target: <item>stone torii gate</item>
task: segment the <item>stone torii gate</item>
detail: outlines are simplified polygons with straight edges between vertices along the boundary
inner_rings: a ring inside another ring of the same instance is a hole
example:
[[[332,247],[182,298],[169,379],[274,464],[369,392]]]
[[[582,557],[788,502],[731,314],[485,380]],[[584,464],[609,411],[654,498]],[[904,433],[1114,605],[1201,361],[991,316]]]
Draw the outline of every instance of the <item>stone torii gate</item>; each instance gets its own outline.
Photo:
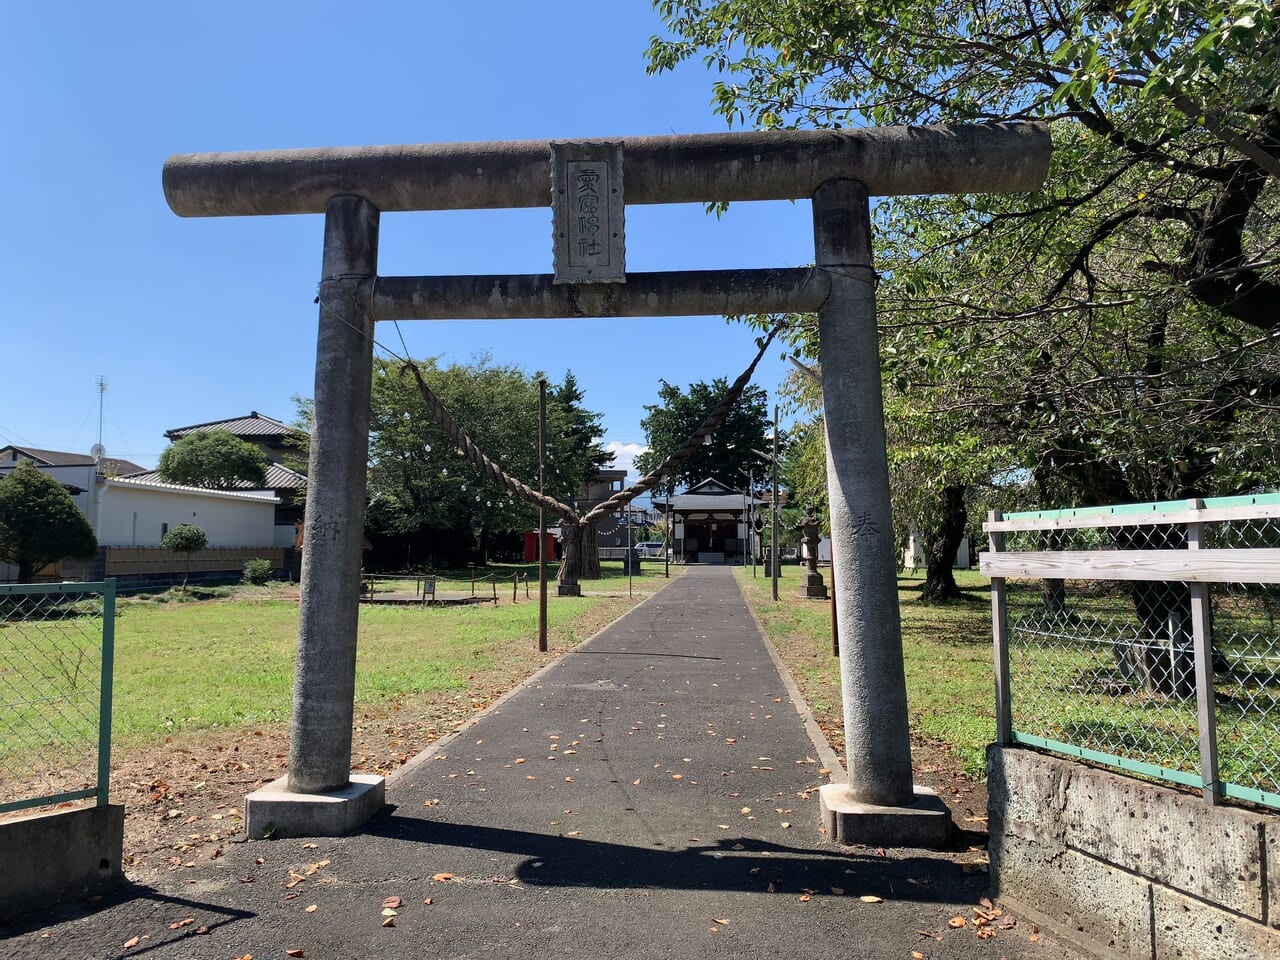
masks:
[[[352,831],[383,804],[382,780],[350,772],[360,559],[364,509],[374,322],[378,320],[818,313],[826,422],[829,491],[849,782],[822,788],[823,814],[831,839],[877,845],[937,845],[946,839],[949,819],[938,798],[913,785],[879,369],[869,204],[870,196],[1031,191],[1043,184],[1052,148],[1045,128],[1032,123],[847,130],[750,132],[630,138],[610,142],[527,141],[176,155],[164,164],[164,190],[172,211],[186,217],[325,213],[312,440],[288,777],[246,799],[246,824],[250,836],[331,835]],[[623,266],[625,204],[812,199],[816,264],[810,268],[625,274]],[[384,211],[553,206],[555,275],[378,277],[379,215]]]

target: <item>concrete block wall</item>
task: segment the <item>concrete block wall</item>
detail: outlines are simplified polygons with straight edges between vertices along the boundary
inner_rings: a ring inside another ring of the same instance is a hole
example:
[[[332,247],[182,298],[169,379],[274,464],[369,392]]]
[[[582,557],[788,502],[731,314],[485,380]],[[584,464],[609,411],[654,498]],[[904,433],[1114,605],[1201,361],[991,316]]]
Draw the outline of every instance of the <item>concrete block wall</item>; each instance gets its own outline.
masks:
[[[122,862],[124,806],[116,804],[29,815],[0,823],[0,849],[4,850],[4,870],[0,871],[0,916],[10,915],[58,901],[99,893],[124,881]]]
[[[1034,751],[993,745],[988,752],[992,895],[1098,956],[1143,960],[1223,960],[1236,957],[1280,957],[1280,817],[1229,806],[1209,807],[1200,797]]]

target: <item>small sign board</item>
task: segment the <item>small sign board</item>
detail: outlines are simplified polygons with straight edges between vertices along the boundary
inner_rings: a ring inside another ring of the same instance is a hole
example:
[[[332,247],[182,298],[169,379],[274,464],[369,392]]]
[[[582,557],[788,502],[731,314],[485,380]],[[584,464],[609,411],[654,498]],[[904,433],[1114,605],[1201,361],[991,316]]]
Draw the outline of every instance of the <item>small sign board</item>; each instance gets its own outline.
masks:
[[[554,251],[554,283],[625,283],[625,245],[622,144],[618,142],[581,142],[553,141],[551,145],[551,175]]]

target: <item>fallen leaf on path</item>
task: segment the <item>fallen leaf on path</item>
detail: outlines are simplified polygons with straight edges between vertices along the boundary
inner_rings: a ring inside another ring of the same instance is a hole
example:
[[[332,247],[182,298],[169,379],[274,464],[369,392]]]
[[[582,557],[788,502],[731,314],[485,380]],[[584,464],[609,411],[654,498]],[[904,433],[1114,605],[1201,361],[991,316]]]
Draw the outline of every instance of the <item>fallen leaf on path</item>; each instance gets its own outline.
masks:
[[[637,779],[632,782],[632,785],[636,785],[637,786],[641,784],[641,779]]]
[[[913,960],[924,960],[924,954],[918,951],[913,950],[911,953]]]
[[[318,904],[311,904],[306,907],[304,912],[311,913],[316,912],[318,908]]]
[[[432,879],[437,882],[446,882],[455,879],[454,873],[442,872],[434,875]]]
[[[423,900],[424,905],[431,905],[433,902],[433,898],[428,897]]]
[[[387,917],[394,917],[398,915],[395,909],[388,908],[384,908],[381,912],[382,916]]]
[[[384,908],[396,909],[403,905],[403,901],[401,897],[392,895],[388,897],[381,903]]]
[[[313,849],[317,848],[317,844],[314,842],[309,842],[304,844],[303,845],[303,849]]]
[[[131,949],[137,946],[141,943],[142,937],[140,936],[135,936],[126,941],[122,945],[124,949]]]
[[[727,919],[723,918],[712,918],[713,922],[720,925],[727,925],[731,922]]]
[[[303,950],[299,949],[287,949],[285,952],[287,957],[296,958],[303,958],[305,955]]]
[[[948,922],[948,926],[955,928],[964,928],[967,924],[967,920],[963,917],[958,916],[951,918]]]
[[[174,930],[179,929],[182,927],[194,924],[195,920],[190,916],[179,921],[169,924],[169,929]]]
[[[384,927],[395,927],[395,917],[388,917],[380,924]]]
[[[883,898],[873,895],[863,895],[858,898],[863,902],[868,903],[879,903],[883,902]]]
[[[801,902],[808,902],[812,899],[811,895],[806,893],[807,894],[802,894],[799,898]]]

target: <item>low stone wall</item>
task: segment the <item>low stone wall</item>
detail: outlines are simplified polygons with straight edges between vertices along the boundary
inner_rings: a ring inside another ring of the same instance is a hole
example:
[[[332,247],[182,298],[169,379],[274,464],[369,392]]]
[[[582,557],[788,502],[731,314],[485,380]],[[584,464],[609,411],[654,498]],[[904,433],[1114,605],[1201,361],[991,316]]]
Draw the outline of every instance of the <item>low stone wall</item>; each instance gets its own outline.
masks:
[[[988,754],[992,895],[1066,939],[1098,955],[1146,960],[1280,957],[1280,817],[1227,806],[1210,807],[1199,797],[1035,751],[991,745]]]
[[[124,881],[121,859],[123,839],[124,807],[118,803],[27,816],[0,823],[0,840],[6,853],[4,870],[0,872],[0,913],[15,913],[65,899],[72,899],[98,893]]]

